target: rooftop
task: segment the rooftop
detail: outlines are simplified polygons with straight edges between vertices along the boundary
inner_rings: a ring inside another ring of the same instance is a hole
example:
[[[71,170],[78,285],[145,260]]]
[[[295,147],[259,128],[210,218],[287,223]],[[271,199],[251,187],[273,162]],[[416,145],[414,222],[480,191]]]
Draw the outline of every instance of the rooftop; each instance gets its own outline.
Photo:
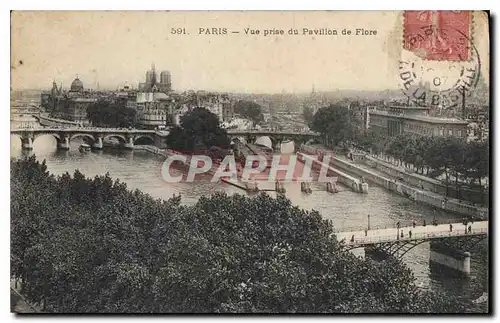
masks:
[[[393,109],[410,110],[429,110],[432,109],[428,107],[414,106],[391,106],[388,108]]]
[[[75,97],[77,98],[72,98],[72,101],[77,102],[96,102],[98,99],[94,97],[95,98],[89,97]]]
[[[370,112],[370,114],[385,116],[393,118],[412,120],[430,123],[439,124],[458,124],[467,125],[468,123],[467,121],[458,119],[448,118],[444,118],[432,117],[420,115],[396,115],[391,113],[387,111],[379,111],[375,110]]]

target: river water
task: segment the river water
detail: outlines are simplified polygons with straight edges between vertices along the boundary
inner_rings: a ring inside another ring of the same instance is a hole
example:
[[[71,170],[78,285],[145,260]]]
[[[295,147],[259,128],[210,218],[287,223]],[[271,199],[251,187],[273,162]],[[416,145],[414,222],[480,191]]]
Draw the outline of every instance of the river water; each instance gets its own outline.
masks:
[[[199,181],[192,183],[166,183],[161,177],[162,158],[146,151],[131,151],[105,150],[82,154],[77,150],[80,143],[77,138],[71,142],[71,151],[57,151],[55,138],[48,136],[41,136],[34,141],[34,151],[27,153],[22,151],[19,137],[11,136],[11,157],[17,157],[27,154],[35,154],[39,160],[46,160],[49,171],[57,175],[67,172],[73,173],[76,168],[89,178],[109,172],[110,176],[125,181],[130,189],[139,189],[156,198],[168,199],[174,194],[181,194],[183,203],[188,204],[195,203],[200,196],[217,191],[222,191],[232,194],[236,193],[245,194],[245,192],[231,185]],[[412,201],[399,195],[393,195],[381,187],[371,186],[368,194],[361,194],[345,189],[336,194],[327,193],[323,184],[316,183],[312,185],[313,194],[301,194],[299,183],[285,183],[286,195],[297,205],[306,210],[316,209],[323,217],[331,220],[337,230],[347,231],[367,227],[369,214],[371,228],[393,227],[398,220],[403,226],[410,225],[413,220],[420,224],[425,218],[427,223],[431,223],[435,216],[438,222],[445,223],[451,221],[458,222],[461,216],[441,211],[434,213],[432,208]],[[484,259],[484,254],[472,255],[471,268],[472,273],[470,279],[461,279],[432,274],[429,269],[429,244],[425,243],[414,248],[404,256],[403,261],[413,270],[419,286],[439,291],[445,290],[470,298],[478,298],[478,291],[485,291],[487,267],[483,261],[474,261],[478,258]]]

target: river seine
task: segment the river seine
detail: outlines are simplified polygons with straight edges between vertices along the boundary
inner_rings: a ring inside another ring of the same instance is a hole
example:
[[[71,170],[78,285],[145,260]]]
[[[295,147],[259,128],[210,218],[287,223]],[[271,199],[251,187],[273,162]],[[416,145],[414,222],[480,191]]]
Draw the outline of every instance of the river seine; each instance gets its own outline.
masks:
[[[227,184],[210,183],[208,180],[191,183],[167,183],[162,180],[161,175],[162,158],[146,151],[122,151],[112,150],[94,151],[82,154],[77,150],[80,143],[77,139],[71,141],[71,151],[57,151],[55,138],[48,136],[41,136],[34,141],[34,149],[31,153],[22,152],[20,137],[11,136],[11,157],[19,157],[25,154],[35,154],[39,160],[46,160],[49,171],[57,175],[67,172],[71,173],[78,169],[88,177],[109,173],[112,178],[117,178],[126,183],[130,189],[139,189],[156,198],[168,199],[174,194],[181,194],[183,203],[190,204],[195,203],[199,197],[217,191],[222,191],[232,194],[236,193],[247,194],[241,190]],[[403,226],[410,225],[413,220],[420,224],[425,220],[429,224],[435,217],[439,223],[461,220],[459,215],[438,211],[434,214],[432,208],[412,201],[404,197],[392,194],[380,187],[370,186],[368,194],[359,194],[346,189],[336,194],[327,193],[323,184],[312,184],[313,194],[301,194],[299,183],[288,183],[286,195],[297,205],[306,210],[314,209],[320,212],[324,218],[332,220],[336,229],[348,231],[352,228],[366,228],[368,224],[368,215],[370,215],[370,225],[372,229],[376,228],[393,227],[398,220]],[[484,249],[480,254],[473,253],[471,263],[471,278],[461,279],[432,274],[429,270],[429,244],[425,243],[414,248],[404,256],[403,261],[413,270],[419,286],[439,291],[446,290],[470,299],[478,298],[487,288],[485,253]]]

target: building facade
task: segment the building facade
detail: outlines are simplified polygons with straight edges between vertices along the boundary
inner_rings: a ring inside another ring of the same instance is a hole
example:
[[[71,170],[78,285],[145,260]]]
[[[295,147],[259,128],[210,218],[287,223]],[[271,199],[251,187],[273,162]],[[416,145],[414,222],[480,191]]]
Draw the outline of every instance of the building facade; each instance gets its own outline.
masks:
[[[91,104],[95,103],[102,94],[85,89],[81,80],[77,77],[72,81],[69,91],[63,91],[62,86],[58,88],[54,80],[53,86],[50,92],[42,93],[41,96],[41,104],[52,116],[63,119],[77,122],[83,125],[88,125],[89,123],[87,116],[87,109]]]
[[[181,116],[197,107],[204,108],[217,115],[221,124],[228,122],[234,118],[234,103],[227,94],[223,94],[211,93],[203,91],[193,92],[195,91],[189,91],[184,93],[174,100],[176,104],[172,105],[176,108],[172,109],[174,124],[179,125],[180,119]]]
[[[160,92],[141,92],[137,94],[135,108],[137,111],[137,121],[143,128],[152,129],[173,124],[174,120],[173,101],[167,94]]]
[[[197,107],[202,107],[207,109],[218,116],[220,122],[225,122],[231,120],[234,116],[234,104],[229,98],[227,94],[216,94],[199,91],[196,96],[197,96]]]
[[[369,127],[374,130],[390,136],[395,136],[401,134],[406,133],[424,136],[438,136],[443,137],[450,136],[467,139],[467,127],[468,123],[464,120],[445,118],[430,117],[428,114],[429,108],[414,107],[394,107],[387,110],[381,111],[374,109],[368,109],[369,119]]]

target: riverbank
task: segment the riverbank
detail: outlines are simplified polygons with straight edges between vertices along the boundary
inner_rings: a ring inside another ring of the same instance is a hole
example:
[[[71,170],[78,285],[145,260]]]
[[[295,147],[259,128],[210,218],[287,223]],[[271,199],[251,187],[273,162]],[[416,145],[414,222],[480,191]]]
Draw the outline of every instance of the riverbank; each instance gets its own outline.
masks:
[[[313,166],[312,167],[317,170],[324,168],[328,169],[329,172],[333,172],[337,177],[339,183],[341,183],[355,192],[362,193],[368,193],[368,187],[367,183],[362,183],[361,180],[350,175],[319,160],[314,156],[308,155],[297,151],[297,155],[300,160],[307,160],[311,162]]]
[[[39,115],[34,117],[38,119],[38,120],[40,124],[41,125],[45,127],[80,127],[81,125],[80,123],[56,118],[51,118],[48,113],[42,113]]]
[[[467,204],[457,199],[452,198],[448,198],[442,195],[416,187],[402,181],[398,178],[383,173],[383,172],[372,169],[367,166],[350,161],[345,157],[341,155],[333,156],[334,152],[304,145],[300,149],[306,153],[319,153],[319,150],[330,153],[336,167],[350,174],[363,178],[367,181],[383,187],[388,190],[395,193],[406,197],[416,202],[427,204],[436,208],[466,216],[475,217],[482,219],[488,219],[488,210],[489,209]]]
[[[397,178],[401,178],[404,182],[427,191],[431,191],[440,195],[448,196],[448,198],[455,198],[464,201],[464,203],[474,205],[475,203],[479,207],[490,204],[489,203],[488,191],[482,192],[463,187],[459,189],[455,188],[454,185],[447,185],[439,180],[422,175],[411,171],[411,170],[399,167],[379,158],[374,157],[364,153],[362,157],[358,161],[362,164],[369,166],[370,168],[379,170],[386,174]]]

